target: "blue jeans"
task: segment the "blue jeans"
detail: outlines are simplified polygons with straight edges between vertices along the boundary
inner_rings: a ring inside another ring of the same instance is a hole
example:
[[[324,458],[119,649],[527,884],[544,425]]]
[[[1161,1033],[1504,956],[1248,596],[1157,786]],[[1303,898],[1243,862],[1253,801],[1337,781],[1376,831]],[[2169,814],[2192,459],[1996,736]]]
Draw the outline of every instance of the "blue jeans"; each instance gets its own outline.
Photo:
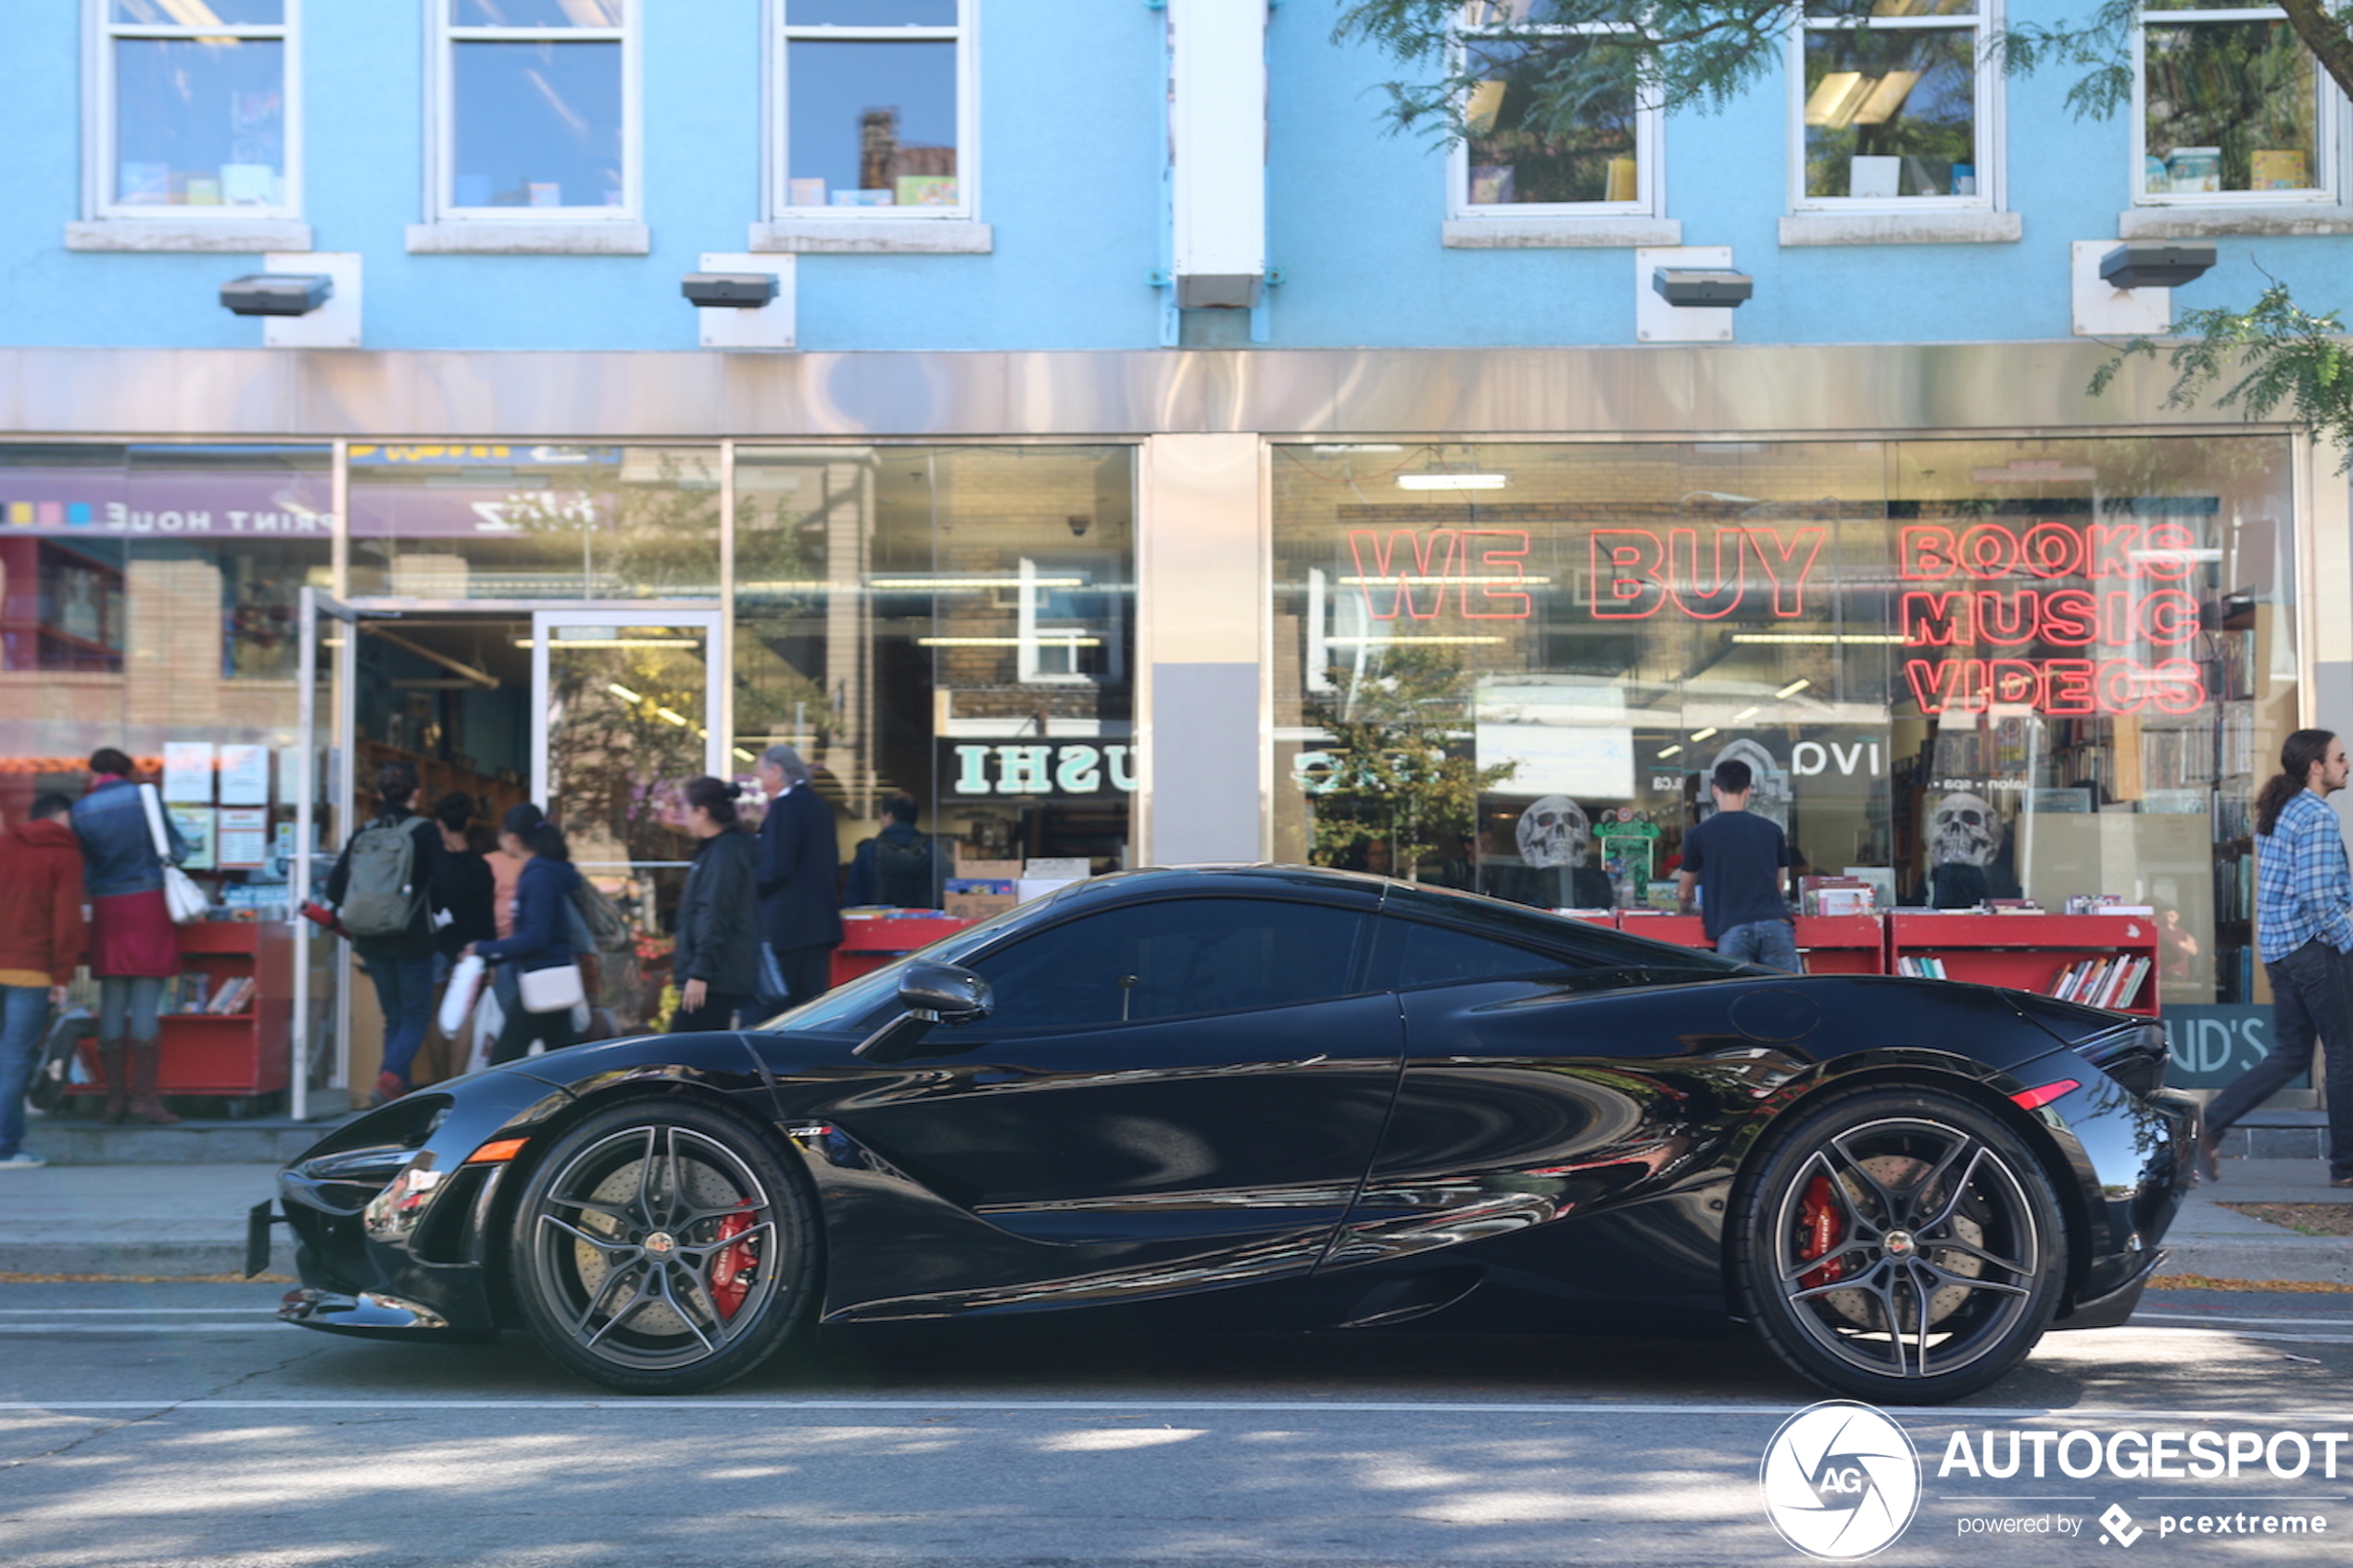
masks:
[[[39,1059],[49,1020],[48,987],[0,986],[0,1160],[18,1154],[25,1129],[25,1095]]]
[[[1794,973],[1803,972],[1794,942],[1793,925],[1789,921],[1767,919],[1733,926],[1721,933],[1717,941],[1717,952],[1721,958]]]
[[[384,1033],[382,1071],[395,1074],[407,1085],[413,1059],[429,1033],[434,998],[434,954],[412,959],[369,959],[367,965],[383,1013]]]

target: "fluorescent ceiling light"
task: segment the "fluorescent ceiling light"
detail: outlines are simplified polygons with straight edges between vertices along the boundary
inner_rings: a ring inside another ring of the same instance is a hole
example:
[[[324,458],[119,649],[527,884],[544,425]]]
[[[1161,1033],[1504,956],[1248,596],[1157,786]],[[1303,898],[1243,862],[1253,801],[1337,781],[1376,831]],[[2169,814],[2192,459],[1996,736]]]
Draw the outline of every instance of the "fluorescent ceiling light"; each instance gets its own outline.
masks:
[[[624,701],[633,704],[644,701],[641,695],[617,684],[608,683],[608,690]]]
[[[671,708],[664,706],[656,709],[657,716],[678,727],[688,727],[688,721]]]
[[[1386,577],[1364,576],[1343,576],[1337,580],[1338,585],[1353,587],[1394,587],[1408,580],[1415,585],[1453,585],[1474,586],[1504,585],[1540,587],[1552,585],[1550,576],[1516,576],[1506,574],[1448,575],[1432,576],[1405,571]]]
[[[1899,111],[1909,93],[1918,82],[1920,73],[1914,71],[1893,70],[1876,82],[1853,116],[1852,123],[1858,125],[1874,125],[1883,123]]]
[[[1730,722],[1737,724],[1743,722],[1761,710],[1758,706],[1752,706],[1732,716]]]
[[[1376,646],[1411,644],[1428,646],[1482,646],[1502,644],[1506,640],[1500,636],[1392,634],[1331,636],[1322,639],[1328,644]]]
[[[754,762],[756,759],[753,753],[740,746],[736,746],[732,748],[733,756],[746,762]]]
[[[1030,637],[1008,636],[926,636],[914,638],[915,646],[929,647],[1016,647],[1034,645],[1058,647],[1094,647],[1102,646],[1101,638],[1074,633],[1066,633],[1041,632]]]
[[[1085,579],[1073,576],[1020,578],[1016,576],[950,577],[932,576],[928,577],[881,577],[869,579],[864,585],[871,590],[915,592],[1013,588],[1026,585],[1048,588],[1068,588],[1087,586]]]
[[[1806,100],[1803,119],[1806,125],[1836,130],[1849,125],[1869,94],[1875,82],[1856,71],[1826,72]]]
[[[1743,633],[1732,634],[1731,641],[1736,644],[1795,645],[1864,644],[1869,645],[1899,646],[1906,643],[1906,635],[1888,633]]]
[[[2219,562],[2223,557],[2221,548],[2186,548],[2183,549],[2136,549],[2127,552],[2129,558],[2138,563],[2181,564]]]
[[[1360,454],[1392,454],[1406,450],[1402,444],[1313,444],[1310,448],[1313,454],[1324,456],[1343,456]]]
[[[1504,489],[1509,484],[1509,476],[1502,473],[1477,472],[1422,471],[1397,475],[1395,482],[1399,488],[1410,491],[1480,491]]]
[[[674,647],[688,648],[701,646],[701,638],[585,637],[559,637],[550,642],[551,650]],[[533,638],[513,639],[516,648],[530,649],[536,646]]]
[[[1690,738],[1694,742],[1702,742],[1712,737],[1720,732],[1715,727],[1710,726],[1692,733]]]
[[[1680,745],[1672,745],[1656,753],[1656,757],[1660,759],[1666,759],[1680,754],[1683,748]]]
[[[1810,679],[1801,678],[1780,689],[1774,694],[1777,699],[1786,699],[1809,687],[1811,684]]]

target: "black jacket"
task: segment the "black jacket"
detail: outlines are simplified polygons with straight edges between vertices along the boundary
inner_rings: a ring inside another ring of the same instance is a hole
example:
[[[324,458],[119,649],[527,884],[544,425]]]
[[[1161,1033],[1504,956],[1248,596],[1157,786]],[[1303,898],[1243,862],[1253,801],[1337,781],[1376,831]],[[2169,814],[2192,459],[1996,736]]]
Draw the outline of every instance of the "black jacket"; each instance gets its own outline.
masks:
[[[733,829],[699,842],[687,872],[678,909],[673,973],[678,982],[699,978],[713,993],[749,998],[760,989],[759,950],[760,921],[754,884],[755,845],[749,834]]]
[[[431,919],[435,901],[432,891],[439,874],[443,852],[438,828],[433,819],[414,814],[402,808],[383,812],[374,822],[407,822],[416,841],[411,875],[428,890],[407,931],[396,935],[353,938],[353,947],[362,959],[413,960],[432,957],[436,947]],[[340,906],[346,891],[351,844],[357,840],[358,833],[346,843],[328,879],[324,894],[329,904]]]
[[[468,943],[496,939],[495,877],[483,854],[469,850],[453,852],[443,847],[432,876],[430,900],[434,909],[447,911],[452,919],[436,931],[436,943],[442,953],[455,958]]]
[[[832,811],[805,782],[772,799],[759,833],[757,876],[761,937],[777,950],[839,944],[843,935],[837,892],[838,845]]]

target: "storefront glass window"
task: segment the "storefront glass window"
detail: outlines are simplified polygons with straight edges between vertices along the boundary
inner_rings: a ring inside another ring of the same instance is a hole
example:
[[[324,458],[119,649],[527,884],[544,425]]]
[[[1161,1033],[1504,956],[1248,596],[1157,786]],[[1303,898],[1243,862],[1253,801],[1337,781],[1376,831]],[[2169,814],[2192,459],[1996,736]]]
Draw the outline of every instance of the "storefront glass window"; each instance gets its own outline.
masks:
[[[113,165],[105,181],[111,207],[195,209],[195,216],[220,208],[284,209],[293,206],[289,181],[286,58],[291,35],[282,0],[256,0],[206,6],[170,6],[157,0],[114,0],[106,11],[105,87],[114,105],[111,132]]]
[[[10,760],[0,779],[0,814],[14,822],[40,791],[82,792],[85,758],[100,746],[120,747],[158,775],[178,748],[166,799],[201,849],[190,863],[230,904],[282,905],[295,802],[287,749],[296,745],[299,589],[329,586],[333,534],[331,448],[0,444],[0,753]]]
[[[2060,912],[2071,897],[2108,894],[2158,911],[2165,1003],[2257,1000],[2250,931],[2250,799],[2298,713],[2289,445],[2283,437],[2080,440],[1277,447],[1274,468],[1277,857],[1391,872],[1546,907],[1638,906],[1670,896],[1680,835],[1708,809],[1705,775],[1726,756],[1749,760],[1759,781],[1755,806],[1786,826],[1801,873],[1854,874],[1883,888],[1881,902],[1962,908],[2012,897]]]
[[[734,762],[746,774],[762,746],[790,743],[821,770],[819,784],[845,818],[844,857],[897,791],[915,797],[925,832],[962,844],[966,859],[1083,858],[1098,872],[1126,863],[1132,788],[1133,457],[1126,446],[847,446],[737,448]]]
[[[352,595],[447,599],[610,599],[715,597],[719,592],[719,460],[716,447],[570,446],[515,445],[357,445],[349,448]]]
[[[2139,183],[2145,195],[2160,199],[2233,193],[2306,192],[2324,186],[2319,124],[2322,102],[2316,61],[2281,13],[2237,9],[2212,12],[2166,6],[2144,23],[2144,74],[2141,85],[2144,156]]]

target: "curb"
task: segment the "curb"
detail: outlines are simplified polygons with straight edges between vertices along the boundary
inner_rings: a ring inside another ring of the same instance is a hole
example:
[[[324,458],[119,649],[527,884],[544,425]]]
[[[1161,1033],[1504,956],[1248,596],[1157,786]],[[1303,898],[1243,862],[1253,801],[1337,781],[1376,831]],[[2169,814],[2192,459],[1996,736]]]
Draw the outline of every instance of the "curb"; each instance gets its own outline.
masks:
[[[2294,1236],[2231,1238],[2205,1237],[2163,1243],[2167,1255],[2160,1272],[2233,1280],[2277,1280],[2323,1284],[2353,1285],[2353,1239],[2327,1236]]]
[[[176,1276],[242,1274],[246,1262],[244,1241],[130,1240],[104,1243],[29,1241],[0,1242],[0,1273]],[[271,1248],[270,1272],[291,1275],[295,1273],[295,1248],[283,1240]]]

